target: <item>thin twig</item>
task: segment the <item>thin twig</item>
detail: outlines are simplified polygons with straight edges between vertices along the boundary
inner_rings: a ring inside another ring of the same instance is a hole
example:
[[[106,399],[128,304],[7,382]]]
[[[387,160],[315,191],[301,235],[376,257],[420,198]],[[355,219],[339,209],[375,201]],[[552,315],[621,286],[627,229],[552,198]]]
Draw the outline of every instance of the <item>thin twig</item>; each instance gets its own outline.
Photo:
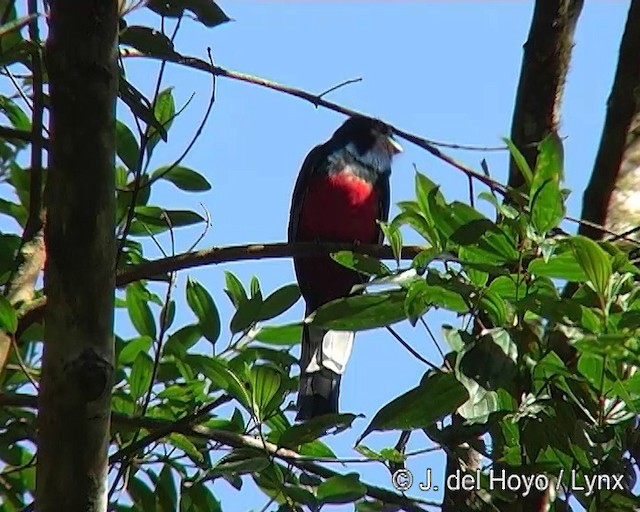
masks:
[[[334,91],[347,85],[363,81],[361,77],[357,77],[359,78],[350,79],[342,82],[338,84],[331,87],[318,95],[318,98],[321,98],[326,95]]]
[[[386,328],[400,344],[416,358],[436,371],[441,372],[442,370],[426,359],[422,356],[414,349],[404,340],[402,338],[392,327],[386,325]]]

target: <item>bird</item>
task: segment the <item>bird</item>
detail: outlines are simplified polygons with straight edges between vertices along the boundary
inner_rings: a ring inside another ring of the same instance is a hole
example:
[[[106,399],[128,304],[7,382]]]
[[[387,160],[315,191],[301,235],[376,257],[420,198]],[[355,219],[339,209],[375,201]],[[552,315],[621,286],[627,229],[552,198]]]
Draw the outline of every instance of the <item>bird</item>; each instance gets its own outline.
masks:
[[[347,119],[327,141],[314,147],[305,158],[295,184],[291,204],[288,231],[288,242],[382,243],[384,236],[377,221],[388,221],[390,201],[390,179],[392,159],[403,149],[394,138],[391,127],[379,119],[356,115]],[[299,383],[296,421],[303,421],[327,414],[337,414],[339,410],[339,390],[341,378],[352,349],[355,332],[328,330],[304,323],[302,332]],[[327,302],[349,295],[353,286],[367,281],[368,277],[339,264],[328,255],[308,257],[293,257],[294,267],[298,284],[306,305],[305,317]]]

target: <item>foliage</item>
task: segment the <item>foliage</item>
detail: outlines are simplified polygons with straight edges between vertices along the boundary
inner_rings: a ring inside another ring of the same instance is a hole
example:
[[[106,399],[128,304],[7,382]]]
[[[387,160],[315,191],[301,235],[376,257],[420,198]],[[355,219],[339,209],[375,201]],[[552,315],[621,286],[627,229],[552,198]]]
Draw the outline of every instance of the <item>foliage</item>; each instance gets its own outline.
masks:
[[[557,229],[565,213],[560,146],[553,140],[544,140],[539,147],[538,165],[532,170],[511,143],[510,149],[526,180],[526,190],[515,193],[516,201],[502,202],[491,192],[478,195],[495,210],[494,220],[464,202],[449,202],[427,175],[415,173],[415,199],[399,202],[400,213],[383,228],[399,259],[402,230],[410,229],[424,238],[424,251],[409,264],[392,270],[375,258],[345,251],[332,255],[337,262],[375,277],[360,293],[326,305],[306,320],[325,327],[359,330],[378,328],[403,321],[422,327],[430,310],[439,309],[456,313],[460,323],[441,328],[450,351],[409,390],[381,408],[360,436],[356,450],[372,462],[396,469],[408,456],[390,447],[377,453],[361,442],[376,431],[423,431],[435,446],[455,451],[459,440],[482,435],[481,450],[491,469],[504,468],[515,474],[544,474],[559,478],[561,491],[573,484],[573,495],[587,510],[633,511],[636,502],[628,491],[634,484],[633,456],[638,461],[637,415],[640,407],[639,272],[617,245],[569,235]],[[355,503],[358,510],[382,510],[383,502],[401,508],[404,498],[391,489],[385,493],[361,481],[357,473],[340,474],[316,463],[337,457],[321,437],[353,427],[354,414],[331,415],[293,426],[287,404],[296,388],[296,359],[291,352],[300,340],[301,324],[283,324],[275,319],[295,305],[301,294],[292,283],[265,294],[257,277],[246,286],[231,272],[225,271],[225,292],[235,311],[231,319],[222,319],[213,298],[203,285],[190,277],[183,293],[194,320],[177,326],[172,274],[165,289],[150,279],[131,283],[117,293],[116,307],[126,311],[136,334],[116,336],[116,381],[114,385],[110,499],[116,510],[223,510],[210,485],[220,478],[239,491],[249,478],[282,510],[318,509],[325,504]],[[204,175],[181,164],[180,158],[149,171],[154,149],[171,137],[171,125],[179,113],[171,87],[163,88],[160,76],[154,97],[148,98],[127,80],[123,63],[119,98],[136,118],[136,123],[117,122],[117,231],[120,241],[119,271],[146,262],[144,241],[162,233],[206,222],[201,214],[186,210],[167,210],[151,202],[153,188],[162,179],[191,194],[211,188]],[[19,510],[33,499],[35,484],[35,434],[33,384],[38,382],[42,323],[19,326],[30,305],[0,298],[0,328],[16,342],[0,378],[6,407],[0,408],[0,491],[3,511]],[[8,96],[0,96],[1,125],[14,133],[0,141],[3,178],[16,200],[0,199],[0,212],[24,228],[30,211],[29,167],[24,158],[32,122],[23,105]],[[37,42],[25,39],[20,29],[26,22],[11,5],[0,29],[3,66],[34,66],[28,56]],[[119,44],[144,55],[176,58],[173,37],[150,27],[129,26],[123,16]],[[167,18],[181,20],[186,11],[204,26],[215,27],[229,19],[212,0],[149,1],[147,8]],[[21,233],[0,233],[0,276],[6,288],[14,274]],[[595,474],[622,474],[623,489],[575,490]],[[488,493],[495,509],[517,498],[513,492]],[[452,424],[449,420],[456,412],[464,421]],[[124,16],[136,5],[123,5]],[[415,338],[425,337],[417,326]]]

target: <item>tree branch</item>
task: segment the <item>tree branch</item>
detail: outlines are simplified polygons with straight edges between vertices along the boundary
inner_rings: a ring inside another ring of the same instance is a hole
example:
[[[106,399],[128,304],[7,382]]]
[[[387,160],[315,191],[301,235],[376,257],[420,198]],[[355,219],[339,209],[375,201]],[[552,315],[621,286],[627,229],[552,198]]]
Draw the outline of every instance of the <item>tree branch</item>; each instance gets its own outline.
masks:
[[[322,255],[343,250],[347,250],[384,259],[394,259],[391,247],[372,244],[314,243],[275,243],[273,244],[254,244],[211,248],[163,258],[120,270],[117,274],[116,285],[121,287],[138,280],[146,279],[167,280],[163,274],[200,266],[238,261],[280,258],[296,256],[305,257]],[[47,303],[46,297],[41,297],[24,306],[19,312],[19,325],[16,334],[17,340],[27,327],[41,318]],[[421,246],[404,246],[401,257],[405,259],[412,259],[427,247]]]
[[[160,432],[162,436],[154,436],[156,440],[175,432],[191,437],[210,440],[234,448],[250,448],[259,450],[276,457],[298,468],[326,479],[341,474],[309,460],[293,450],[281,447],[254,437],[192,424],[192,419],[172,421],[145,417],[133,417],[118,413],[112,413],[112,425],[149,429],[152,432]],[[384,503],[400,506],[404,510],[408,512],[424,512],[425,509],[417,505],[440,508],[440,503],[416,498],[410,498],[383,488],[364,483],[367,490],[365,494]],[[25,395],[16,395],[0,394],[0,405],[7,407],[13,406],[31,408],[37,408],[36,397]],[[219,399],[212,403],[219,406]],[[210,410],[210,405],[205,407]]]
[[[573,46],[573,35],[583,4],[583,0],[537,0],[527,42],[525,43],[522,64],[512,122],[511,139],[525,157],[531,168],[535,166],[537,155],[536,143],[542,140],[550,133],[557,133],[559,118],[559,111]],[[524,183],[523,178],[513,160],[511,159],[508,184],[515,189]]]

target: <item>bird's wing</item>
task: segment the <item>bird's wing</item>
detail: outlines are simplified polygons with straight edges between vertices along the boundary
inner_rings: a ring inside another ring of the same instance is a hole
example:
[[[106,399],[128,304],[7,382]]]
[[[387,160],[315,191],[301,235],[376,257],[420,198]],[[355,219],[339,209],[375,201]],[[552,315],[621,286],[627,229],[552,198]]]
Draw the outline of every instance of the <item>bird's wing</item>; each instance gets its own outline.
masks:
[[[288,239],[290,243],[296,241],[300,214],[311,178],[324,155],[326,151],[325,144],[320,144],[312,149],[305,158],[297,178],[292,197],[288,230]]]

